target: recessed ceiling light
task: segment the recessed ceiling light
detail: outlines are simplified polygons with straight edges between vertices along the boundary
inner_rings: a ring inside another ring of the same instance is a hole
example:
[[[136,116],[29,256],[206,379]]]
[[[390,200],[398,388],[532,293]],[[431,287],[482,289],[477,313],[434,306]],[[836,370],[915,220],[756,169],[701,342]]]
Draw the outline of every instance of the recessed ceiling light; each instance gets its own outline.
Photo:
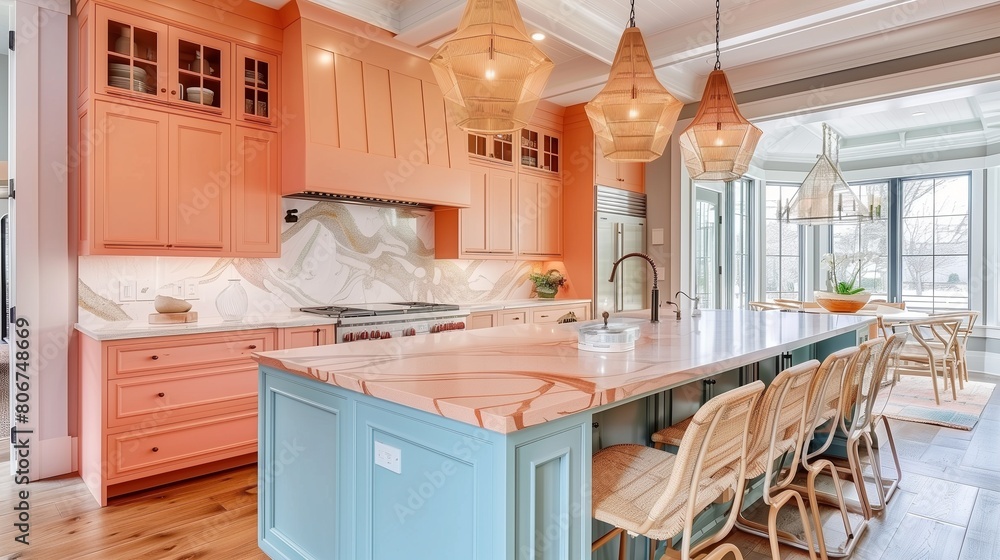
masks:
[[[912,115],[914,117],[918,117],[926,115],[926,112],[922,111],[915,111],[917,112],[913,112]]]
[[[546,36],[544,33],[540,32],[536,32],[531,35],[532,40],[539,41],[545,40]]]

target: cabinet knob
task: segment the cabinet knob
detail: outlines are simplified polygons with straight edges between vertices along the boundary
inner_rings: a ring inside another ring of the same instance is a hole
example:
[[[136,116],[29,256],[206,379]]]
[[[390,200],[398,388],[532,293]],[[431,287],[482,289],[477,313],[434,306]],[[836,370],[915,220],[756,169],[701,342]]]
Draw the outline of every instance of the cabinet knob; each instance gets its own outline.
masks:
[[[167,91],[166,88],[161,88],[161,93],[165,93]]]
[[[151,359],[153,360],[157,360],[160,358],[156,355],[152,355]]]
[[[153,447],[152,450],[152,452],[158,452],[158,447]]]
[[[164,392],[160,392],[156,395],[160,398],[166,397]]]
[[[257,346],[258,345],[253,344],[249,345],[249,349],[251,349],[252,350],[257,348]]]
[[[315,331],[315,332],[317,335],[321,334],[322,330],[318,328]]]
[[[176,95],[177,94],[176,90],[171,90],[170,94],[172,95]]]

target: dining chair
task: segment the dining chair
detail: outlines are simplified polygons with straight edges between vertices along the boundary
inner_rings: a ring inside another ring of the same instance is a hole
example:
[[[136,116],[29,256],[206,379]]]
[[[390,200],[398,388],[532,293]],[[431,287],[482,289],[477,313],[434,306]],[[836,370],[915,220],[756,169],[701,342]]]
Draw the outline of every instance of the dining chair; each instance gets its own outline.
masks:
[[[761,311],[774,310],[780,310],[785,308],[774,303],[766,302],[749,302],[748,305],[751,310]]]
[[[763,476],[762,501],[769,508],[766,523],[749,519],[742,512],[737,516],[736,527],[744,531],[769,538],[773,558],[780,558],[777,515],[788,502],[795,501],[802,524],[806,547],[812,560],[816,559],[812,536],[811,519],[801,495],[788,487],[795,478],[804,443],[809,392],[820,364],[816,359],[785,369],[776,376],[757,403],[751,417],[745,478],[750,481]],[[679,445],[687,433],[691,418],[655,432],[651,438],[656,446]]]
[[[955,318],[963,320],[958,329],[955,350],[955,355],[956,365],[958,369],[957,374],[960,381],[960,388],[964,388],[963,382],[969,381],[966,355],[968,338],[972,331],[979,316],[979,312],[971,310],[958,311],[943,313],[936,313],[931,316],[935,318]]]
[[[680,534],[680,558],[690,560],[692,555],[720,541],[732,528],[741,506],[745,477],[750,415],[765,386],[759,380],[712,398],[696,412],[681,442],[676,455],[656,448],[635,444],[614,445],[598,451],[592,458],[592,512],[595,519],[611,524],[614,528],[592,543],[592,552],[619,536],[619,558],[624,559],[627,553],[628,535],[643,535],[656,540],[665,540]],[[695,544],[692,538],[694,517],[726,492],[735,492],[733,503],[725,522],[713,535]]]
[[[938,375],[942,376],[944,390],[948,389],[950,379],[953,400],[957,400],[956,362],[958,337],[963,318],[945,316],[904,323],[911,335],[900,351],[898,362],[894,370],[894,375],[930,375],[936,404],[940,406],[940,396],[938,388]]]

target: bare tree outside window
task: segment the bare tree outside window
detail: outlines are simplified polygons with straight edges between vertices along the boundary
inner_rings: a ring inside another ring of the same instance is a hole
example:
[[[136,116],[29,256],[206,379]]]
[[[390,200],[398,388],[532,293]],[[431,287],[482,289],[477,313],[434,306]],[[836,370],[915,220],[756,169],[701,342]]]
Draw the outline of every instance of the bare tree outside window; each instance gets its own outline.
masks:
[[[889,265],[888,216],[889,182],[880,182],[850,185],[851,190],[863,203],[868,205],[871,218],[852,223],[841,223],[832,225],[832,253],[841,255],[858,254],[871,255],[859,275],[858,285],[868,290],[875,300],[888,300],[889,281],[888,277]]]
[[[966,175],[906,180],[902,182],[902,226],[901,230],[902,278],[902,296],[910,308],[933,311],[969,308],[969,205],[970,177]]]

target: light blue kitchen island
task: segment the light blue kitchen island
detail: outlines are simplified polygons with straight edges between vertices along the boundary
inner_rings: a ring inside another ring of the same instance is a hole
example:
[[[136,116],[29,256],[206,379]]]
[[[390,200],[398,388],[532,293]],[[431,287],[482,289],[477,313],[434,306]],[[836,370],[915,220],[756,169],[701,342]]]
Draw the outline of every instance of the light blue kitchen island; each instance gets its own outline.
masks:
[[[700,317],[650,323],[639,314],[613,320],[635,322],[643,330],[634,350],[620,353],[596,353],[577,350],[577,330],[584,322],[561,325],[524,325],[262,353],[255,355],[260,364],[259,423],[259,545],[271,558],[359,560],[583,560],[591,557],[590,459],[595,447],[595,419],[609,424],[606,440],[623,431],[637,441],[654,426],[629,426],[634,415],[640,424],[670,423],[672,405],[660,406],[669,391],[701,386],[693,382],[737,372],[776,370],[775,358],[794,351],[798,360],[824,356],[832,350],[857,343],[874,318],[794,313],[708,310]]]

